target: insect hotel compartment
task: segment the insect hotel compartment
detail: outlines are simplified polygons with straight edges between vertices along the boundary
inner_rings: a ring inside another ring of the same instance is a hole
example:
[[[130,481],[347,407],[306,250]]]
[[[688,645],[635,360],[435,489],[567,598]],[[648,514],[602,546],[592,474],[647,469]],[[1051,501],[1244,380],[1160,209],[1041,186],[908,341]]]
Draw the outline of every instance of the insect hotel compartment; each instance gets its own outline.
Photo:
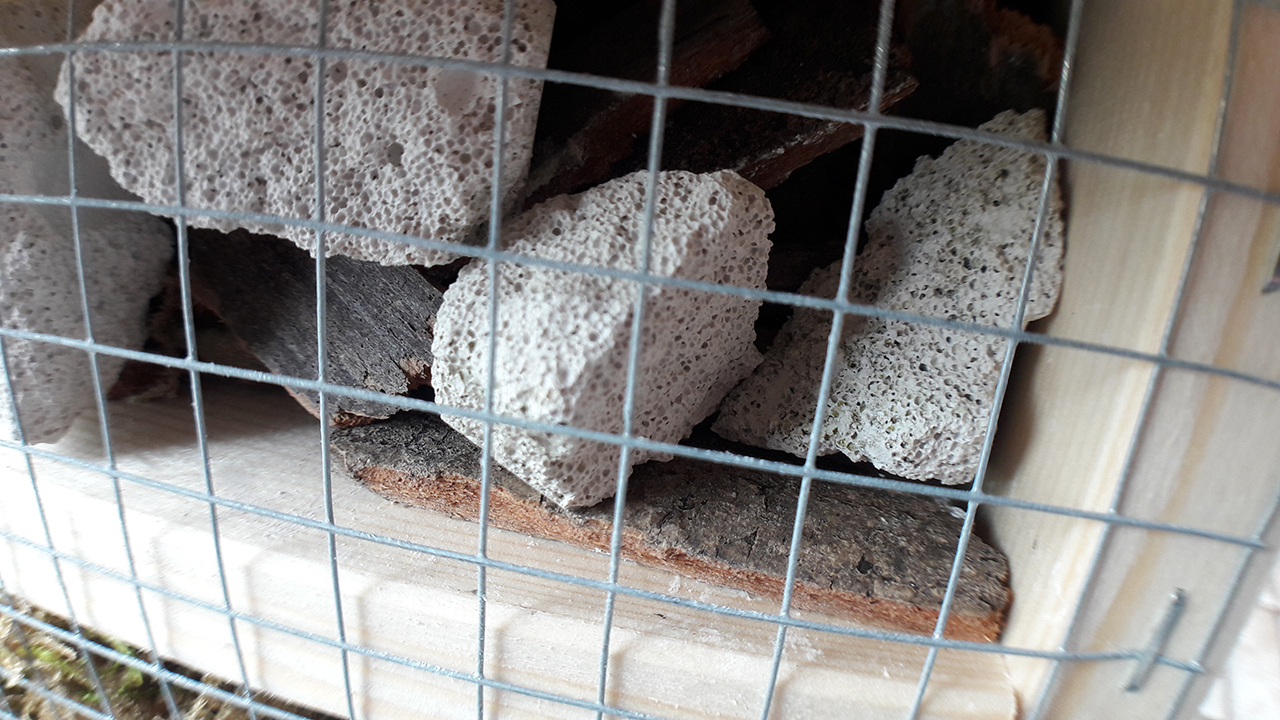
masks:
[[[6,375],[0,412],[0,610],[10,623],[53,633],[102,669],[113,663],[272,717],[314,712],[356,717],[1191,718],[1232,641],[1274,543],[1280,457],[1280,293],[1270,292],[1280,254],[1280,12],[1269,3],[783,2],[764,0],[264,2],[0,3],[0,331]],[[111,688],[67,707],[118,717]],[[68,618],[64,630],[39,626],[16,597]],[[4,669],[7,685],[39,696],[40,680]]]

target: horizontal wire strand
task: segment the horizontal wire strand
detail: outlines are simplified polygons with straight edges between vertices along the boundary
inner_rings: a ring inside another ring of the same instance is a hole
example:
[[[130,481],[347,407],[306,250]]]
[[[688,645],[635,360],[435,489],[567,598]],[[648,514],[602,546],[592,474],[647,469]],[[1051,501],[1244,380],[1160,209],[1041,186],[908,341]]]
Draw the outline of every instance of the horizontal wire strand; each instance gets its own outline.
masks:
[[[1067,148],[1056,148],[1037,143],[1013,141],[1008,138],[956,126],[897,118],[881,118],[873,113],[866,114],[817,106],[741,96],[692,88],[658,88],[653,85],[573,73],[517,67],[495,68],[493,64],[366,52],[334,50],[317,53],[315,48],[219,43],[61,43],[19,48],[0,48],[0,57],[74,52],[125,52],[168,51],[261,53],[378,60],[384,62],[490,72],[506,78],[524,77],[554,82],[563,82],[624,92],[643,93],[665,98],[693,100],[788,113],[801,116],[858,123],[866,126],[910,131],[959,139],[969,139],[1038,152],[1052,161],[1059,158],[1092,162],[1161,176],[1174,180],[1202,185],[1214,191],[1234,194],[1273,204],[1280,204],[1280,193],[1272,193],[1174,169]],[[837,303],[785,293],[732,288],[674,279],[644,277],[657,285],[689,286],[694,289],[733,294],[796,306],[812,307],[845,313],[881,317],[1005,337],[1012,342],[1023,342],[1096,352],[1153,363],[1160,367],[1198,372],[1250,383],[1274,390],[1280,389],[1280,382],[1262,377],[1205,364],[1182,361],[1159,354],[1154,355],[1066,339],[1052,338],[1022,331],[1002,332],[998,329],[879,310],[873,307]],[[841,473],[832,473],[830,477],[823,477],[825,471],[817,471],[812,477],[845,484],[1013,507],[1099,521],[1116,525],[1131,525],[1147,529],[1182,533],[1250,547],[1261,547],[1257,538],[1245,538],[1164,523],[1157,523],[1119,516],[1112,513],[1094,513],[1036,503],[1016,501],[969,491],[934,488],[922,491],[897,486],[903,483]],[[379,237],[362,229],[324,223],[292,223],[287,219],[274,216],[196,210],[185,206],[158,206],[141,203],[102,203],[72,196],[65,203],[49,202],[43,204],[64,204],[73,208],[85,207],[122,206],[117,209],[152,211],[156,208],[172,210],[179,217],[224,216],[240,219],[254,217],[269,221],[313,227],[316,232],[349,232]],[[129,351],[84,341],[58,342],[67,339],[0,329],[0,335],[67,345],[91,352],[146,361],[162,360],[156,364],[237,378],[237,372],[219,372],[220,366]],[[684,453],[676,451],[677,455],[723,463],[732,457],[747,462],[727,463],[751,469],[766,469],[797,477],[809,477],[803,467],[765,461],[750,457],[709,451]],[[245,372],[243,378],[289,387],[303,388],[360,398],[365,394],[381,400],[396,398],[377,393],[346,393],[344,387],[261,373]],[[482,413],[455,412],[450,408],[423,401],[405,403],[405,408],[453,415],[474,416],[485,421],[565,433],[560,426],[541,426],[536,423],[506,422],[517,419]],[[668,451],[672,448],[695,449],[583,431],[579,435],[627,447]],[[461,248],[447,243],[434,243],[442,248],[476,257],[486,257],[492,262],[505,261],[519,263],[524,257],[510,257],[500,251]],[[626,277],[627,273],[604,272],[596,268],[575,267],[570,264],[542,262],[529,258],[529,265],[562,266],[595,274]],[[30,446],[0,442],[1,446],[52,459],[70,459],[51,453],[43,455]],[[433,242],[386,233],[386,239],[431,247]],[[42,202],[34,196],[0,195],[0,202]],[[212,504],[235,506],[243,504],[193,492]],[[1125,652],[1111,655],[1094,653],[1092,660],[1133,659]],[[648,717],[618,712],[598,704],[590,709],[628,717]],[[135,481],[141,479],[117,471],[104,473],[114,478]],[[606,582],[601,589],[626,593],[629,588]],[[867,637],[904,642],[890,634],[876,633]],[[224,613],[251,622],[253,617],[228,609]],[[1184,663],[1179,669],[1196,672],[1197,665]],[[341,535],[342,529],[329,522],[328,529]],[[276,513],[277,519],[298,522],[282,513]],[[763,615],[761,621],[776,621],[776,616]],[[482,566],[500,567],[506,563],[481,563]],[[527,568],[542,577],[560,578]],[[475,562],[475,558],[464,555],[456,559]],[[654,594],[652,599],[679,600]],[[51,549],[51,555],[60,556],[62,552]],[[795,626],[806,627],[809,623],[796,622]],[[90,467],[86,469],[102,472],[102,468]],[[1078,658],[1085,659],[1089,654],[1077,654]],[[1017,653],[1001,647],[1000,652]],[[515,571],[519,566],[501,568]],[[45,196],[43,200],[62,200]],[[1064,660],[1078,659],[1064,656]]]
[[[276,632],[336,649],[453,679],[480,683],[488,687],[558,701],[560,696],[517,685],[475,676],[354,643],[345,642],[239,611],[224,612],[217,605],[158,586],[140,581],[140,586],[165,597]],[[949,641],[944,648],[1072,662],[1127,662],[1142,659],[1145,649],[1076,653],[1066,653],[1002,647],[994,643],[978,643],[963,641]],[[59,556],[64,560],[107,577],[129,582],[124,575],[61,551],[53,550],[21,537],[8,538],[33,549]],[[857,632],[852,628],[839,628],[839,633],[820,627],[811,627],[817,623],[790,620],[788,626],[868,639],[919,645],[930,644],[891,637],[874,637],[878,635],[893,635],[872,631]],[[1161,655],[1156,658],[1157,664],[1192,674],[1203,673],[1203,668],[1196,662],[1181,661]],[[85,640],[91,651],[114,661],[117,651]],[[568,703],[589,709],[617,713],[618,709],[570,699]],[[0,614],[18,617],[29,617],[0,603]],[[153,665],[135,658],[132,666],[144,672]],[[747,618],[776,623],[781,621],[777,615],[765,615],[760,618]],[[259,701],[247,701],[237,694],[243,704],[258,705]],[[927,636],[907,636],[911,639],[928,640]],[[631,589],[620,586],[617,592],[624,593]],[[7,531],[0,531],[0,537],[8,537]],[[636,712],[635,717],[650,717]],[[622,716],[632,717],[623,710]],[[75,635],[63,631],[69,638]]]
[[[1035,658],[1090,661],[1132,659],[1141,655],[1141,649],[1096,653],[1071,653],[1004,646],[997,643],[933,638],[927,635],[875,630],[810,621],[683,598],[615,583],[544,570],[515,563],[478,558],[473,554],[452,551],[349,528],[329,526],[325,523],[234,501],[220,503],[229,508],[384,546],[469,564],[482,564],[489,568],[599,591],[611,591],[640,599],[656,601],[722,616],[756,621],[768,624],[780,624],[837,635],[904,644]],[[237,611],[220,609],[215,605],[142,580],[133,581],[125,574],[46,545],[1,528],[0,537],[111,578],[236,619],[308,639],[317,639],[336,648],[355,647]],[[1161,664],[1197,673],[1197,664],[1162,658]],[[187,496],[195,493],[175,490],[176,494]]]
[[[259,621],[261,626],[335,648],[453,679],[478,683],[499,690],[507,691],[583,709],[602,711],[618,717],[639,720],[656,720],[656,716],[605,706],[515,684],[471,675],[439,666],[435,666],[356,644],[338,641],[324,636],[307,633],[254,616],[234,611],[224,613],[230,619],[239,619],[251,623]],[[62,641],[73,644],[84,651],[98,655],[147,674],[153,668],[151,664],[97,643],[77,640],[75,635],[25,614],[4,604],[0,604],[0,614],[25,624],[32,625]],[[235,694],[238,701],[228,700],[252,713],[258,708],[271,708],[259,701],[246,699],[244,695]],[[186,677],[171,671],[164,671],[165,678],[181,686],[177,679]],[[216,687],[197,681],[190,681],[198,684],[201,690]],[[289,713],[278,712],[287,720],[299,717]],[[205,609],[216,610],[216,606],[210,605]]]
[[[961,332],[1002,337],[1024,343],[1078,350],[1122,358],[1149,362],[1172,368],[1199,372],[1239,380],[1273,390],[1280,390],[1280,380],[1210,364],[1099,343],[995,326],[949,320],[862,304],[844,302],[786,292],[719,284],[665,276],[648,277],[636,272],[552,260],[482,247],[460,245],[351,226],[252,213],[210,210],[194,210],[181,206],[155,205],[137,202],[22,194],[0,194],[0,202],[88,207],[129,210],[179,217],[199,216],[230,220],[273,222],[331,232],[346,232],[366,237],[450,252],[464,257],[492,259],[516,265],[580,273],[669,287],[729,295],[789,306],[831,311],[945,328]],[[0,328],[0,333],[27,339],[36,339],[102,353],[149,360],[162,365],[174,358],[79,341],[59,336]],[[213,368],[228,367],[209,364]]]
[[[1168,532],[1248,547],[1259,548],[1266,546],[1259,538],[1241,536],[1171,523],[1141,519],[1111,513],[1097,512],[976,492],[826,470],[815,469],[807,472],[813,478],[843,485],[987,504],[1151,530]],[[504,417],[494,421],[518,427],[551,432],[621,445],[628,444],[636,448],[725,465],[800,478],[806,473],[803,466],[783,463],[718,451],[633,438],[620,439],[608,434],[538,423],[504,422]],[[66,463],[111,476],[145,483],[146,478],[118,471],[48,450],[10,441],[0,440],[0,447]],[[428,402],[430,412],[484,419],[480,412],[457,412],[455,408],[440,409]],[[217,503],[223,499],[210,493],[197,494],[202,500]],[[406,403],[405,409],[419,409],[419,406]],[[400,396],[388,396],[389,401]]]
[[[788,292],[759,289],[662,276],[647,277],[637,272],[552,260],[484,247],[465,246],[352,226],[252,213],[211,210],[195,210],[180,206],[50,195],[0,194],[0,203],[70,206],[139,211],[178,217],[200,216],[227,220],[274,222],[329,232],[345,232],[366,237],[450,252],[460,256],[495,260],[516,265],[580,273],[631,281],[646,281],[654,285],[728,295],[795,307],[830,311],[939,327],[962,332],[1003,337],[1025,343],[1077,350],[1154,363],[1173,368],[1206,373],[1239,380],[1274,390],[1280,390],[1280,380],[1214,365],[1099,343],[995,326],[949,320],[862,304],[844,302]],[[154,358],[161,365],[175,358],[89,343],[59,336],[0,328],[1,333],[25,339],[36,339],[106,354],[143,359]]]
[[[576,85],[628,94],[637,94],[776,112],[808,118],[850,123],[960,140],[965,139],[1047,155],[1051,158],[1084,161],[1200,185],[1280,206],[1280,194],[1179,169],[1071,147],[1055,146],[1047,142],[1023,140],[963,126],[896,116],[874,115],[868,112],[697,88],[671,86],[572,72],[496,63],[430,56],[372,52],[364,50],[320,49],[305,46],[184,41],[180,42],[97,42],[51,43],[29,46],[0,48],[0,57],[95,52],[137,53],[194,52],[302,57],[373,61],[387,64],[469,71],[506,77]]]
[[[246,701],[242,696],[231,693],[212,684],[197,680],[122,652],[112,647],[91,641],[78,642],[76,636],[52,624],[25,613],[5,602],[0,602],[0,613],[32,631],[44,633],[64,642],[75,644],[81,649],[100,656],[104,659],[138,671],[160,683],[167,683],[194,692],[212,695],[219,701],[245,708],[251,704],[264,715],[282,720],[312,720],[302,716],[254,701]],[[5,672],[4,668],[0,665],[0,672]]]

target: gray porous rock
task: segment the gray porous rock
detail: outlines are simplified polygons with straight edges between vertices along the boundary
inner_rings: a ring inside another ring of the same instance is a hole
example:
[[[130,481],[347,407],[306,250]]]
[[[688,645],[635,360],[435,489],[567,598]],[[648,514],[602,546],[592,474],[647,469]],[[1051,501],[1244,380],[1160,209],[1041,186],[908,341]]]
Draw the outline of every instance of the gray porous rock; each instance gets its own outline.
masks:
[[[498,414],[616,434],[623,430],[623,408],[636,285],[629,280],[506,262],[500,266],[493,407]],[[674,443],[684,438],[761,359],[753,344],[759,302],[727,294],[651,286],[646,300],[635,395],[634,434],[657,441]],[[774,213],[762,190],[730,171],[698,175],[685,172],[660,173],[652,239],[651,274],[752,288],[764,288]],[[552,198],[503,225],[503,240],[512,252],[548,260],[623,270],[639,269],[646,171],[608,182],[581,194]],[[614,494],[619,462],[619,446],[494,424],[492,443],[494,459],[562,507],[591,505]],[[484,408],[489,331],[489,278],[487,262],[473,262],[447,291],[434,328],[432,380],[438,403],[477,410]],[[477,444],[483,440],[482,422],[445,414],[445,421]],[[669,457],[637,449],[629,454],[630,464]]]
[[[868,243],[854,263],[850,301],[947,320],[1008,327],[1013,320],[1032,237],[1045,168],[1042,155],[965,140],[952,145],[938,158],[920,158],[911,174],[889,190],[867,220]],[[973,480],[1005,350],[1005,339],[915,323],[850,315],[845,324],[821,439],[820,454],[841,453],[902,477],[958,484]],[[797,308],[753,375],[729,394],[712,429],[726,438],[806,456],[831,323],[831,313]],[[1063,230],[1059,192],[1054,188],[1024,320],[1047,316],[1056,302],[1062,274]],[[1045,140],[1043,111],[1003,112],[980,129],[1032,140]],[[841,266],[837,263],[814,272],[799,293],[834,299]]]
[[[324,87],[325,221],[453,243],[480,241],[490,212],[495,106],[502,83],[494,74],[365,59],[328,59]],[[189,206],[312,220],[315,216],[316,61],[313,57],[213,51],[184,53],[182,74],[184,201]],[[81,53],[74,56],[81,137],[110,163],[113,176],[126,188],[155,204],[176,204],[174,160],[174,63],[170,53]],[[329,2],[326,45],[334,48],[493,62],[502,61],[503,0],[393,0],[389,2]],[[184,4],[183,41],[315,46],[319,38],[319,2],[190,0]],[[108,0],[96,10],[83,41],[166,41],[175,39],[174,4],[168,0]],[[527,171],[541,93],[540,81],[511,78],[508,87],[501,183],[505,203],[513,207]],[[552,0],[518,0],[513,22],[512,65],[545,67],[555,9]],[[389,264],[440,264],[453,258],[448,252],[347,233],[327,234],[326,252]],[[187,216],[191,225],[229,231],[239,228],[285,237],[313,252],[316,240],[312,229],[275,223]],[[65,108],[69,94],[64,80],[57,96]]]
[[[66,207],[8,203],[0,205],[0,325],[6,328],[82,339],[86,337],[71,213]],[[83,208],[78,214],[87,296],[95,341],[136,351],[143,346],[148,301],[158,290],[172,254],[171,233],[161,220],[141,214]],[[68,139],[62,113],[52,98],[52,75],[43,84],[40,70],[11,59],[0,72],[0,193],[66,196],[68,192]],[[95,395],[87,352],[52,343],[5,337],[4,352],[10,384],[0,383],[0,437],[17,439],[19,418],[23,437],[29,443],[58,440],[79,414],[95,405]],[[76,168],[80,193],[96,197],[120,198],[124,193],[86,162]],[[105,388],[112,385],[125,360],[99,354],[98,368]]]

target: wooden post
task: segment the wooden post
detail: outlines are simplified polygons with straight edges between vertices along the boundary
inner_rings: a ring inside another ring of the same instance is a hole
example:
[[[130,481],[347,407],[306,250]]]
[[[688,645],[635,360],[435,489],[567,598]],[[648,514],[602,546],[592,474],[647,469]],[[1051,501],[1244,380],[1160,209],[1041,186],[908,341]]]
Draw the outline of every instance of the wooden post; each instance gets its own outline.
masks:
[[[1003,494],[1105,512],[1127,478],[1117,509],[1123,515],[1249,536],[1259,532],[1275,501],[1280,458],[1274,433],[1280,425],[1280,394],[1234,380],[1177,370],[1162,371],[1151,386],[1150,410],[1139,427],[1140,411],[1155,369],[1151,364],[1056,348],[1030,348],[1002,429],[992,489]],[[995,508],[990,514],[996,544],[1010,555],[1016,599],[1004,643],[1056,650],[1073,626],[1072,652],[1146,648],[1174,590],[1185,590],[1188,605],[1163,652],[1174,660],[1197,661],[1247,550],[1241,546],[1172,534],[1117,527],[1106,533],[1099,523]],[[1087,4],[1066,130],[1068,145],[1199,173],[1208,172],[1231,25],[1229,3],[1118,3]],[[1070,211],[1063,301],[1039,331],[1156,353],[1175,302],[1204,189],[1198,186],[1077,162],[1067,166]],[[1209,196],[1200,245],[1187,268],[1186,290],[1171,327],[1170,356],[1280,378],[1280,298],[1260,293],[1275,267],[1280,219],[1276,207],[1224,194]],[[1240,52],[1218,169],[1223,179],[1273,191],[1280,189],[1280,12],[1255,5],[1244,10]],[[1124,692],[1135,662],[1063,664],[1053,687],[1045,687],[1052,667],[1047,661],[1010,658],[1010,671],[1025,707],[1047,696],[1046,718],[1164,718],[1189,678],[1182,670],[1159,666],[1139,691]],[[1126,461],[1135,432],[1137,441],[1126,473]]]

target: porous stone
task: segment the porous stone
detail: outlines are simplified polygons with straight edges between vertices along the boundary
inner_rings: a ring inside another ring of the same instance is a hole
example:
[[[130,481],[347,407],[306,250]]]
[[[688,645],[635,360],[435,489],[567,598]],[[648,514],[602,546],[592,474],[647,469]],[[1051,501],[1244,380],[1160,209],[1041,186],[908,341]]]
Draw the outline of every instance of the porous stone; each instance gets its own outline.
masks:
[[[967,140],[954,143],[938,158],[920,157],[913,172],[889,190],[866,222],[867,246],[854,263],[850,301],[947,320],[1008,327],[1013,320],[1031,242],[1045,168],[1042,156]],[[973,480],[1006,346],[1003,338],[934,326],[851,315],[846,318],[819,453],[839,453],[907,478],[957,484]],[[713,429],[722,437],[805,456],[807,450],[831,323],[830,312],[797,308],[753,375],[728,395]],[[1024,321],[1043,317],[1053,309],[1060,287],[1063,240],[1060,196],[1054,187]],[[1045,113],[1038,109],[1024,114],[1003,112],[980,129],[1043,141]],[[799,293],[834,299],[839,280],[838,263],[815,271]]]
[[[0,322],[5,328],[82,339],[86,337],[70,211],[65,208],[11,203],[0,206]],[[81,209],[79,221],[86,286],[94,339],[103,344],[139,350],[145,338],[145,316],[149,298],[157,291],[172,253],[170,233],[161,220],[134,213]],[[87,352],[50,343],[5,337],[4,350],[10,385],[0,382],[0,436],[16,440],[19,420],[26,442],[46,442],[58,439],[76,417],[96,402]],[[67,195],[68,140],[62,116],[49,91],[23,63],[10,62],[0,71],[0,193]],[[120,371],[124,359],[99,354],[98,367],[104,386],[109,387]],[[80,187],[99,186],[86,167]]]
[[[634,282],[599,275],[506,263],[500,265],[493,407],[498,414],[608,433],[621,433],[632,320],[637,288]],[[646,297],[635,393],[634,433],[656,441],[677,442],[713,411],[722,396],[760,361],[752,342],[759,302],[725,294],[652,286]],[[656,275],[763,289],[773,214],[763,191],[730,171],[699,175],[682,172],[660,173],[652,238],[651,272]],[[639,269],[646,172],[616,179],[578,195],[557,197],[537,206],[503,226],[503,237],[511,251],[537,258],[619,270]],[[495,459],[562,507],[591,505],[614,494],[619,462],[619,446],[495,424],[491,442]],[[470,264],[446,292],[434,329],[432,379],[438,403],[477,410],[484,408],[489,331],[489,284],[487,263]],[[483,423],[446,414],[445,421],[475,442],[483,441]],[[636,449],[629,454],[630,464],[669,457]]]
[[[498,77],[473,71],[359,59],[327,60],[324,88],[325,221],[454,243],[482,239],[490,206],[496,100],[501,86]],[[315,58],[212,51],[183,54],[182,116],[185,202],[191,206],[313,220],[315,211]],[[167,53],[84,53],[75,55],[80,134],[109,163],[120,184],[153,203],[175,204],[173,58]],[[372,52],[500,62],[503,0],[468,0],[444,3],[421,0],[329,4],[326,44],[330,47]],[[183,40],[315,46],[319,38],[318,2],[191,0],[184,5]],[[92,41],[175,40],[173,6],[169,0],[109,0],[99,7],[82,39]],[[514,205],[528,166],[542,83],[513,77],[508,86],[501,192],[507,206]],[[452,259],[451,253],[347,233],[326,235],[326,252],[390,264],[438,264]],[[510,61],[516,66],[545,66],[554,12],[552,0],[517,1]],[[229,231],[237,228],[285,237],[311,251],[316,239],[311,229],[272,223],[187,216],[191,225]],[[64,81],[57,95],[65,107],[69,95]]]

